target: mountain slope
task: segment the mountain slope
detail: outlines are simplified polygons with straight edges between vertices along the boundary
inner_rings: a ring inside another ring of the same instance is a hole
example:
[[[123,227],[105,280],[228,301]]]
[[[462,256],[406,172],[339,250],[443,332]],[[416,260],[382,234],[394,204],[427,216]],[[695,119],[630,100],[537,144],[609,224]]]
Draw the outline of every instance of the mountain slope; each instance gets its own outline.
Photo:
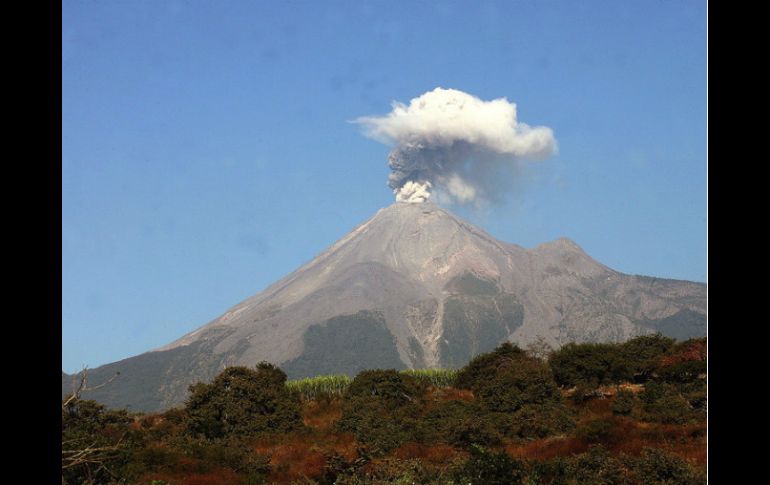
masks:
[[[705,335],[706,290],[704,284],[621,274],[595,261],[572,241],[561,239],[529,249],[496,240],[487,233],[433,204],[396,203],[380,211],[304,266],[195,331],[160,349],[92,370],[90,381],[97,383],[120,370],[121,376],[108,386],[86,396],[116,407],[155,410],[182,403],[188,385],[198,380],[209,380],[227,365],[253,365],[262,359],[281,365],[291,377],[343,372],[351,374],[365,368],[388,367],[457,367],[465,364],[473,355],[490,350],[505,339],[525,344],[541,336],[555,347],[571,341],[621,341],[640,334],[657,331],[680,338]]]

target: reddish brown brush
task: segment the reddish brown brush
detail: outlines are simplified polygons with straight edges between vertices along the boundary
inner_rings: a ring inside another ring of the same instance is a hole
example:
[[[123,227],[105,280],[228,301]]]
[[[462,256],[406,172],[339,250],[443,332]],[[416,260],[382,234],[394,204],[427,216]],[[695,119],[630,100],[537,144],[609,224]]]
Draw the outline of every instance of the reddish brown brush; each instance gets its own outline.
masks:
[[[358,456],[358,446],[353,435],[348,433],[336,433],[332,428],[321,432],[314,432],[290,435],[257,441],[252,444],[252,450],[257,454],[266,455],[271,457],[270,465],[272,470],[268,478],[268,483],[289,483],[293,481],[308,478],[317,480],[321,478],[325,470],[326,460],[329,456],[338,455],[347,461],[354,461]]]
[[[287,483],[304,478],[318,479],[322,476],[326,462],[325,456],[317,447],[313,446],[299,438],[274,446],[271,452],[271,472],[267,480],[279,483]]]
[[[419,459],[431,465],[441,465],[451,461],[452,458],[463,453],[449,445],[443,444],[435,444],[431,445],[416,443],[408,443],[398,448],[392,452],[392,456],[399,459]]]
[[[706,458],[705,423],[690,425],[670,425],[636,422],[626,419],[626,424],[622,429],[618,429],[616,439],[609,443],[605,444],[612,452],[638,456],[646,447],[662,448],[691,462],[699,464],[706,464]]]
[[[511,457],[521,459],[529,459],[541,461],[545,461],[557,457],[565,457],[582,453],[589,449],[589,444],[581,438],[572,437],[566,438],[547,438],[530,442],[522,445],[518,444],[514,444],[506,446],[506,451]]]
[[[705,442],[692,441],[694,442],[674,444],[667,446],[666,449],[691,462],[698,465],[706,465],[707,461],[707,448]]]
[[[652,423],[639,421],[632,418],[613,415],[611,409],[612,399],[596,398],[572,407],[578,412],[578,427],[584,426],[595,420],[604,420],[610,425],[606,435],[597,442],[614,454],[622,453],[634,456],[640,455],[643,449],[649,447],[664,449],[698,465],[706,465],[706,422],[685,425]],[[508,447],[508,451],[515,457],[545,459],[556,456],[565,456],[575,452],[580,452],[582,445],[589,445],[578,436],[574,438],[540,440],[518,447]],[[698,349],[700,344],[697,342],[687,349]],[[632,392],[639,392],[638,385],[633,385]]]
[[[664,356],[659,359],[659,367],[665,367],[689,361],[702,361],[707,359],[707,348],[705,339],[701,339],[690,343],[684,348],[673,354]]]
[[[304,404],[303,417],[304,424],[309,427],[321,430],[327,430],[331,429],[336,421],[340,419],[342,413],[341,408],[341,401],[338,399],[330,401],[309,401]]]
[[[347,460],[351,461],[358,457],[358,445],[353,435],[349,433],[340,434],[336,434],[324,441],[324,451],[330,451],[341,456]]]
[[[439,401],[458,400],[465,401],[473,401],[475,398],[472,391],[464,389],[459,389],[449,387],[445,388],[431,388],[431,392],[428,399]]]
[[[584,409],[596,415],[602,416],[606,416],[611,414],[611,400],[606,398],[595,398],[587,401],[584,406]]]
[[[145,483],[149,484],[155,481],[159,481],[176,485],[215,485],[228,484],[237,485],[243,483],[243,480],[234,472],[228,469],[217,469],[205,473],[165,474],[152,474],[144,477],[138,482],[143,484]]]

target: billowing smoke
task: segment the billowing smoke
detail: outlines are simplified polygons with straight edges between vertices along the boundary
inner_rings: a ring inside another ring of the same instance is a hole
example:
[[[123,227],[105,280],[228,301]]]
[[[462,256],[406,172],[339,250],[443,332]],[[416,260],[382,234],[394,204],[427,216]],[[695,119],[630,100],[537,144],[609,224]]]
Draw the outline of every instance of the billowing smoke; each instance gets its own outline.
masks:
[[[552,130],[547,127],[532,127],[517,120],[516,105],[505,98],[485,101],[459,90],[437,88],[409,101],[409,106],[393,101],[391,113],[381,117],[361,117],[354,121],[364,126],[366,135],[374,139],[395,146],[388,157],[391,170],[388,183],[393,190],[397,201],[426,202],[432,195],[441,202],[469,205],[487,201],[496,201],[510,186],[522,160],[541,160],[556,152],[556,143]]]

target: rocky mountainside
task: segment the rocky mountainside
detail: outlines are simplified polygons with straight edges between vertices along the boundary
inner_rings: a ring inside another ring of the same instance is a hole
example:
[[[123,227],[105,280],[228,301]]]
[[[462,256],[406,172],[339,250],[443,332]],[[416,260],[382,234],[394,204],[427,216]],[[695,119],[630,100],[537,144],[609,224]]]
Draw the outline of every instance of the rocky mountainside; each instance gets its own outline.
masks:
[[[115,407],[129,407],[134,410],[158,410],[183,403],[189,383],[211,379],[227,365],[253,366],[262,359],[280,365],[291,378],[331,373],[354,373],[366,368],[460,367],[476,354],[490,350],[506,339],[525,345],[540,336],[555,347],[574,341],[621,341],[640,334],[658,331],[680,339],[706,335],[706,286],[700,283],[621,274],[595,261],[570,239],[560,239],[529,249],[496,240],[482,230],[431,203],[400,203],[384,208],[311,261],[258,294],[232,307],[222,316],[162,348],[89,371],[89,383],[99,383],[118,372],[122,374],[109,385],[84,396]],[[72,376],[62,375],[62,394],[71,391]]]

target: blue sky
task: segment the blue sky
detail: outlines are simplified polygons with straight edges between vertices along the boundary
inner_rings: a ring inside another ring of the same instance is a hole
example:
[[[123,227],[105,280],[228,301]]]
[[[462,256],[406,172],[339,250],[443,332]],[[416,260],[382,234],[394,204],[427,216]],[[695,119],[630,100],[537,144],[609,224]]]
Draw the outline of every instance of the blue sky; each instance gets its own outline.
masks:
[[[486,100],[504,97],[518,105],[519,121],[552,128],[559,145],[559,154],[530,166],[524,179],[514,184],[504,203],[480,211],[454,210],[502,240],[529,247],[563,236],[574,240],[597,260],[624,273],[706,281],[706,1],[590,2],[309,1],[204,1],[62,2],[62,369],[69,372],[114,361],[161,346],[204,324],[307,261],[394,199],[386,184],[388,147],[362,136],[360,127],[348,122],[360,116],[387,114],[393,100],[405,102],[437,87],[459,89]]]

